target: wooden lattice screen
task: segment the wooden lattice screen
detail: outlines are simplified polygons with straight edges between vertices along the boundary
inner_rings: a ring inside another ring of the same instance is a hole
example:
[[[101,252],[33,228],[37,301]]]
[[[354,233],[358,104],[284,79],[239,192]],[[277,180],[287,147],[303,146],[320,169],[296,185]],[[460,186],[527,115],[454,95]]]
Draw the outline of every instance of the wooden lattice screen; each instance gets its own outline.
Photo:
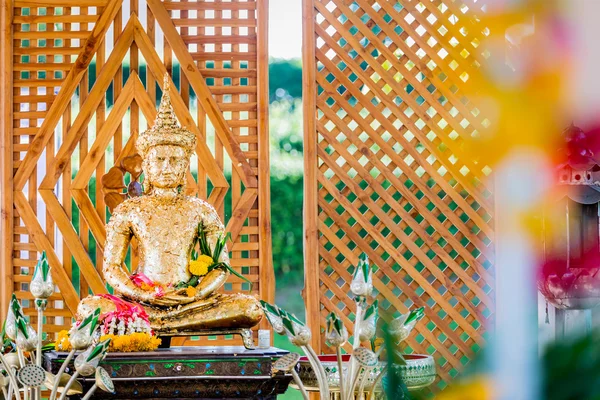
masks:
[[[273,299],[270,234],[268,111],[267,0],[160,1],[84,0],[3,0],[2,29],[2,215],[2,313],[12,292],[22,299],[28,315],[36,316],[27,286],[40,251],[46,250],[59,291],[50,300],[47,330],[52,333],[69,327],[80,296],[107,291],[101,275],[105,228],[111,206],[123,200],[123,179],[128,184],[140,161],[135,155],[135,138],[155,117],[164,73],[168,71],[178,92],[172,90],[172,99],[179,121],[197,134],[199,140],[186,187],[189,193],[209,200],[218,210],[233,238],[232,265],[254,283],[253,290],[264,299]],[[249,288],[243,281],[232,276],[224,291],[243,291]],[[128,262],[135,266],[137,256],[132,249]]]
[[[348,327],[352,325],[354,307],[348,287],[360,252],[366,252],[377,267],[374,282],[384,313],[395,316],[412,308],[425,306],[426,315],[407,342],[407,351],[435,354],[439,375],[436,389],[440,389],[472,359],[485,341],[484,328],[493,312],[494,282],[492,241],[494,236],[492,192],[486,179],[490,168],[474,161],[464,152],[465,139],[482,132],[489,123],[465,93],[467,80],[476,73],[485,55],[480,44],[487,33],[475,17],[480,10],[478,2],[447,0],[430,1],[354,0],[304,0],[305,176],[305,209],[307,276],[305,296],[311,325],[324,327],[326,314],[337,309]],[[314,339],[317,346],[327,352],[322,335]]]

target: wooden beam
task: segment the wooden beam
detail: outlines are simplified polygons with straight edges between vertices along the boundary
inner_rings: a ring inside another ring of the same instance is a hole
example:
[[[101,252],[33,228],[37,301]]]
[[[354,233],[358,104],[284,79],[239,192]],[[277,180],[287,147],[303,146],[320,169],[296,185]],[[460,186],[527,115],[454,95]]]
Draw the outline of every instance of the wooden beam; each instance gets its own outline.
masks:
[[[95,24],[93,29],[90,35],[84,43],[80,53],[64,81],[58,95],[51,105],[47,115],[42,124],[37,134],[31,143],[29,149],[18,170],[14,179],[15,189],[21,190],[25,185],[45,147],[52,136],[54,129],[64,112],[70,102],[72,96],[85,73],[95,53],[103,42],[104,36],[121,5],[121,0],[109,0],[103,12]]]
[[[2,161],[0,165],[0,276],[2,280],[0,286],[0,320],[4,321],[6,317],[7,305],[13,290],[13,230],[14,226],[13,199],[13,134],[12,130],[13,124],[13,106],[12,93],[13,74],[12,67],[13,63],[12,46],[4,45],[0,51],[0,107],[2,118],[0,126],[0,157]],[[0,43],[12,43],[13,37],[12,23],[13,7],[12,0],[0,0]]]
[[[318,223],[319,219],[318,213],[317,154],[316,103],[316,68],[314,0],[303,0],[303,104],[304,126],[304,208],[303,213],[304,227],[304,263],[305,281],[304,298],[306,306],[306,322],[309,327],[320,332],[320,296]],[[321,335],[317,334],[312,337],[311,344],[319,354],[321,350]]]
[[[259,182],[232,132],[219,107],[198,68],[192,56],[188,51],[185,43],[179,34],[168,13],[164,6],[160,0],[148,0],[147,3],[164,33],[165,38],[171,46],[181,65],[181,69],[186,75],[198,98],[198,101],[211,121],[217,134],[220,138],[232,161],[233,167],[239,174],[245,186],[257,188]]]
[[[260,298],[273,304],[275,298],[275,284],[272,253],[270,171],[269,109],[268,27],[269,13],[269,0],[258,0],[257,9],[257,51],[258,55],[257,64],[257,93],[258,107],[257,112],[258,134],[258,207],[259,238],[260,248],[259,252]],[[268,321],[263,321],[262,329],[268,329]]]
[[[226,231],[231,233],[231,241],[235,242],[242,229],[250,211],[256,200],[258,193],[257,188],[247,188],[240,198],[235,208],[232,212],[232,214],[226,227]]]

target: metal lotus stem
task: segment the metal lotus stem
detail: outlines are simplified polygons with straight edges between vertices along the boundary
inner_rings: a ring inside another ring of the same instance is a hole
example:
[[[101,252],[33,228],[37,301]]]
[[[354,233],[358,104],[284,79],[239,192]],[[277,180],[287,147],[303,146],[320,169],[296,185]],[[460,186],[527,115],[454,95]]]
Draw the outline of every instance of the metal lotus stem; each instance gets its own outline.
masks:
[[[350,400],[354,397],[355,392],[356,388],[362,368],[359,367],[355,373],[353,370],[352,374],[348,378],[350,379],[348,379],[350,386],[349,390],[347,394],[347,399]]]
[[[363,311],[363,302],[358,299],[356,302],[357,306],[355,322],[353,338],[353,350],[357,349],[360,345],[360,341],[359,337],[360,327],[362,320],[364,312]],[[353,384],[355,372],[354,373],[355,365],[355,357],[352,355],[350,358],[350,363],[348,369],[348,374],[347,385],[345,389],[346,399],[349,400],[353,399],[354,389],[354,384]]]
[[[369,394],[368,400],[373,400],[375,399],[375,395],[376,389],[379,383],[385,375],[387,372],[388,366],[387,364],[377,376],[373,383],[371,390]]]
[[[63,363],[56,376],[54,384],[52,390],[51,395],[49,399],[52,400],[56,400],[57,393],[58,387],[60,380],[60,378],[66,369],[69,363],[73,357],[76,351],[75,349],[72,349]],[[66,387],[63,393],[66,393]]]
[[[17,400],[20,400],[20,395],[18,389],[18,383],[15,375],[13,370],[11,366],[6,360],[3,354],[0,351],[0,361],[3,365],[5,369],[6,370],[10,381],[9,392],[9,397],[6,398],[9,399],[11,394],[10,391],[11,387],[16,389],[15,390],[15,396]]]
[[[343,369],[343,362],[341,350],[341,346],[336,346],[337,364],[338,362],[339,378],[340,398],[343,400],[345,397],[344,382],[345,384]]]
[[[63,400],[66,399],[67,393],[69,389],[73,384],[79,375],[79,371],[75,371],[71,377],[67,384],[64,388],[60,398],[59,399],[59,400]],[[57,376],[61,376],[62,373],[61,373]],[[57,385],[54,386],[57,387]]]
[[[319,383],[319,390],[322,399],[329,399],[329,386],[327,383],[327,375],[325,374],[325,370],[323,366],[319,360],[319,358],[311,346],[307,345],[308,346],[302,346],[302,349],[306,355],[315,374]]]
[[[23,352],[18,346],[17,348],[17,352],[21,366],[24,367],[26,364],[27,366],[26,361]],[[23,399],[25,400],[29,400],[29,388],[25,386],[24,387]],[[15,388],[15,393],[18,393],[18,385],[16,389]]]
[[[36,365],[41,367],[42,361],[42,354],[43,318],[43,314],[46,302],[46,300],[42,299],[36,299],[35,302],[38,316],[37,325],[38,338],[36,354]],[[36,398],[37,400],[41,400],[41,387],[37,387],[35,390]]]
[[[304,400],[308,400],[309,396],[304,385],[301,380],[297,372],[292,368],[290,372],[291,372],[293,378],[296,384],[300,390]]]
[[[362,375],[359,380],[360,384],[359,385],[359,389],[357,397],[358,400],[361,400],[363,395],[365,386],[368,378],[368,376],[373,369],[374,368],[364,368],[364,371]]]
[[[86,394],[82,399],[83,400],[89,400],[95,392],[97,390],[98,386],[95,382],[94,385],[90,388]]]
[[[38,307],[37,311],[38,311],[37,329],[38,335],[38,340],[36,354],[36,365],[41,366],[42,354],[42,341],[43,319],[43,311],[44,311],[42,307]]]
[[[327,381],[326,375],[323,366],[319,360],[317,355],[310,345],[302,346],[302,349],[306,355],[312,367],[316,377],[319,384],[319,388],[322,399],[329,399],[329,387]]]

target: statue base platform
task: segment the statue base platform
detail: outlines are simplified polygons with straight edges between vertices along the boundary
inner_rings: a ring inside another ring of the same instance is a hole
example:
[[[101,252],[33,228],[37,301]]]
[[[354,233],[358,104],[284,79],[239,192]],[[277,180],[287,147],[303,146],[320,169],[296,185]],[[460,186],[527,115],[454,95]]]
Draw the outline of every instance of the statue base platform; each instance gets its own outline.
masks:
[[[254,344],[252,330],[244,328],[237,329],[213,329],[189,331],[175,331],[171,332],[167,331],[158,333],[157,335],[162,341],[160,348],[170,348],[171,337],[196,336],[204,336],[227,335],[239,335],[245,348],[249,350],[257,349]]]
[[[288,352],[277,348],[250,350],[240,346],[221,346],[219,347],[176,347],[161,349],[151,352],[121,353],[110,353],[100,365],[107,370],[114,382],[116,392],[112,394],[96,390],[93,399],[242,399],[276,399],[277,395],[285,392],[293,376],[280,373],[272,374],[272,362]],[[63,352],[50,352],[45,355],[45,365],[47,369],[56,374],[67,355]],[[84,387],[84,392],[94,384],[94,376],[79,379]],[[73,374],[73,363],[67,369],[68,373]],[[71,399],[81,398],[72,395]]]

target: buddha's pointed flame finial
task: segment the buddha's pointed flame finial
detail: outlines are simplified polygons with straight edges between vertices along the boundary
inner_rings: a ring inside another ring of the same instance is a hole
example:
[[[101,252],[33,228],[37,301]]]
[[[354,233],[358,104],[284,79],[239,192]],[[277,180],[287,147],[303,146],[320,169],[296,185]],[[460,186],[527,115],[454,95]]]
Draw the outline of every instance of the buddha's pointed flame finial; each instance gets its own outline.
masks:
[[[196,139],[194,133],[179,124],[172,105],[170,92],[171,82],[169,75],[165,72],[163,84],[163,93],[156,117],[152,127],[141,133],[136,143],[139,153],[143,157],[151,147],[158,145],[177,145],[183,147],[190,155],[195,147]]]

